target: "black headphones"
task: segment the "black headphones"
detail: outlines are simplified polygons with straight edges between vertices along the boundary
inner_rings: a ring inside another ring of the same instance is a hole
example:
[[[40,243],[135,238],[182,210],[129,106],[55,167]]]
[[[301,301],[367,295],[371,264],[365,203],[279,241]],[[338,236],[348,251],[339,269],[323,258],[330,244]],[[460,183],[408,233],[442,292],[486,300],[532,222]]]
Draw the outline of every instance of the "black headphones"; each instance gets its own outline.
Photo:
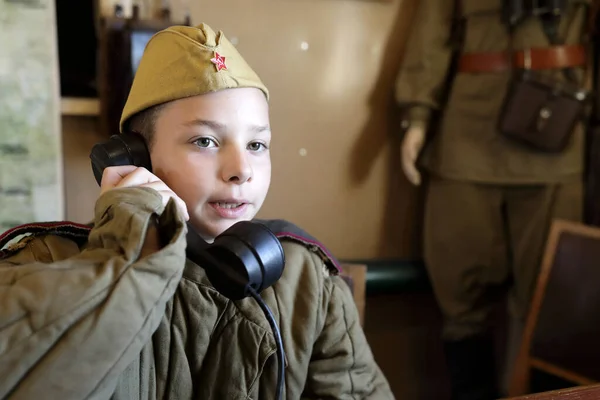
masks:
[[[249,287],[259,293],[276,282],[282,275],[285,262],[283,249],[277,237],[264,225],[248,221],[242,221],[235,224],[216,238],[212,244],[206,243],[188,223],[187,244],[187,257],[203,268],[212,284],[221,293],[234,301],[250,296]],[[90,156],[93,173],[99,186],[104,169],[110,166],[133,165],[152,170],[149,151],[144,138],[139,134],[132,132],[125,133],[111,136],[107,142],[97,144],[92,148]]]

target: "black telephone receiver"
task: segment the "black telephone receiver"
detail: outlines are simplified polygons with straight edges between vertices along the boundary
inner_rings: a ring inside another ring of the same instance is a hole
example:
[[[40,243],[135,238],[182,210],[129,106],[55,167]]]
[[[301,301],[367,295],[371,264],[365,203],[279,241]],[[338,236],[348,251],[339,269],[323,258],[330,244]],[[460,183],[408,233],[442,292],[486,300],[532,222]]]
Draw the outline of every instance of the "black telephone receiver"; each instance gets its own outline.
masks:
[[[248,221],[241,221],[232,226],[216,238],[212,244],[205,242],[188,222],[187,245],[187,257],[205,270],[210,281],[221,294],[233,300],[238,300],[251,295],[249,288],[259,293],[276,282],[282,275],[285,262],[284,254],[281,244],[275,235],[264,225]],[[97,144],[92,148],[90,156],[93,173],[98,185],[100,185],[104,169],[109,166],[132,165],[145,168],[152,172],[152,167],[149,152],[144,139],[139,134],[131,132],[111,136],[107,142]]]

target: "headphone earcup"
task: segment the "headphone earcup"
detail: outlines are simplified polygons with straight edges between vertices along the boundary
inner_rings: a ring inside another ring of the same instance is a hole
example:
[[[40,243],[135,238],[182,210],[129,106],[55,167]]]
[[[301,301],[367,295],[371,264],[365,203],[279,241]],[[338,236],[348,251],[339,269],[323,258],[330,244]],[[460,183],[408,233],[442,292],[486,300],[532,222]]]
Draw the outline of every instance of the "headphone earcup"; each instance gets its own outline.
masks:
[[[132,165],[145,168],[152,171],[149,151],[143,137],[136,133],[128,133],[119,134],[111,136],[107,142],[101,143],[94,145],[91,151],[90,156],[93,173],[98,185],[100,185],[104,169],[111,166]]]

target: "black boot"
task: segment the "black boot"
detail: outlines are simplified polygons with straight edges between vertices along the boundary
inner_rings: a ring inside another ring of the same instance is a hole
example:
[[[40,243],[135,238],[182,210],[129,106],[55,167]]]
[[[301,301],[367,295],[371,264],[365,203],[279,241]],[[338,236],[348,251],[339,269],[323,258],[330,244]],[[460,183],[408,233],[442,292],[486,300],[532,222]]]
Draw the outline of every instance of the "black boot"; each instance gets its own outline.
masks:
[[[456,341],[448,341],[444,343],[446,358],[451,380],[452,388],[452,400],[494,400],[499,398],[496,381],[496,375],[494,349],[494,344],[491,339],[482,337],[475,337]]]

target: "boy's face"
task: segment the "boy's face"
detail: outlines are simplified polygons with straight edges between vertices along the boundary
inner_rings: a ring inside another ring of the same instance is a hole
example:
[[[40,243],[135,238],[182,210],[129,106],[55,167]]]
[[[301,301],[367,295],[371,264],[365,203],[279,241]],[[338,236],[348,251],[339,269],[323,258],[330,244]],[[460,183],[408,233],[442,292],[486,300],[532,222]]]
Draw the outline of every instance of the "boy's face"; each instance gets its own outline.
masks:
[[[267,194],[271,176],[270,146],[271,136],[267,101],[260,90],[253,88],[236,88],[174,101],[162,108],[156,121],[151,157],[154,174],[164,182],[186,203],[190,216],[190,222],[206,240],[211,240],[238,221],[252,219],[259,210]]]

